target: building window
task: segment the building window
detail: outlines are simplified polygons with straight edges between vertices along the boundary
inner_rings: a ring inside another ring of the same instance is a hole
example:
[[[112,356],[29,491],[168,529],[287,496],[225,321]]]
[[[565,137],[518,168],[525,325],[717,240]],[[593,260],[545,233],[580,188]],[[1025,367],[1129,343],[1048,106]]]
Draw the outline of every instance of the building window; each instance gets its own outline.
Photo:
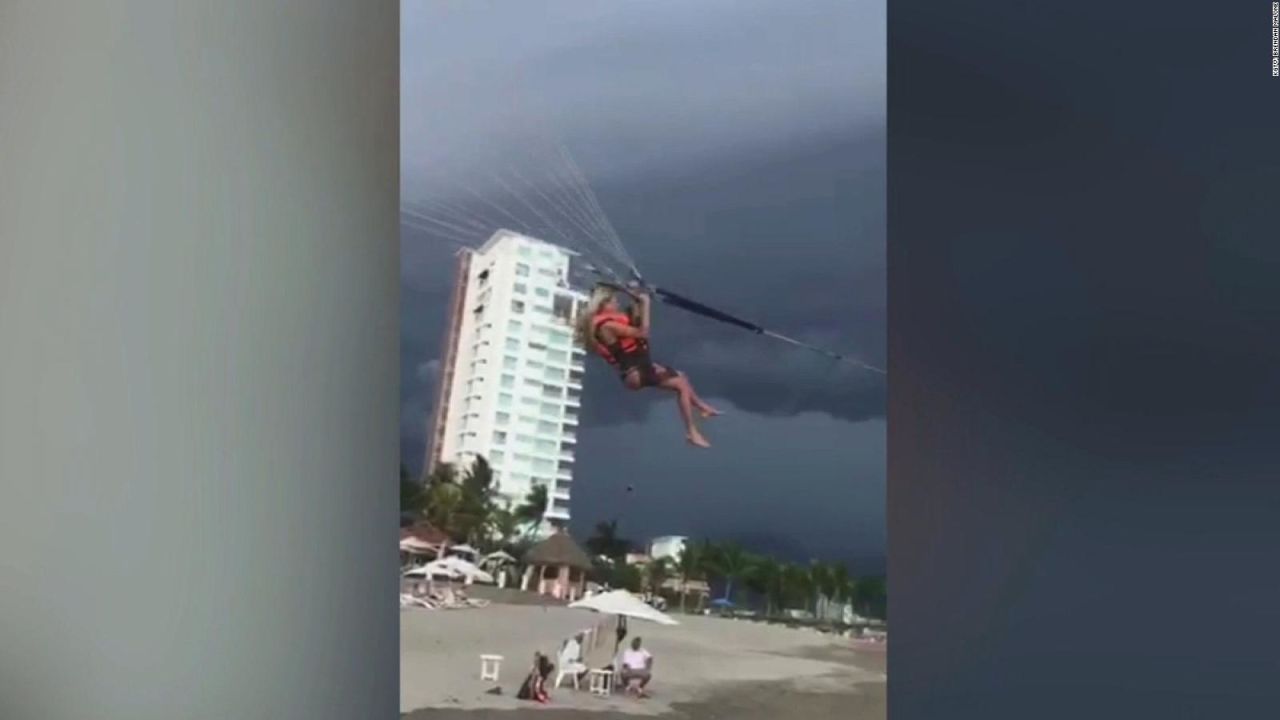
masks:
[[[518,351],[520,348],[520,341],[515,338],[507,338],[505,342],[505,349],[512,351]]]
[[[503,431],[494,431],[493,436],[493,442],[496,444],[505,444],[507,437],[507,433]]]
[[[559,417],[561,410],[559,405],[551,403],[542,403],[541,407],[541,411],[543,415]]]
[[[516,265],[515,272],[516,276],[521,277],[528,277],[530,273],[530,268],[527,264],[520,263]]]
[[[501,407],[510,407],[512,404],[514,399],[512,395],[507,393],[501,393],[498,398],[498,405]]]
[[[527,285],[524,283],[514,283],[514,291],[519,294],[523,294],[527,292]]]
[[[512,300],[511,306],[512,312],[519,314],[525,312],[525,302],[518,300]]]
[[[510,356],[505,356],[503,362],[503,368],[506,370],[516,370],[518,362],[516,357]]]
[[[535,295],[540,298],[548,297],[550,295],[550,291],[545,288],[540,287],[535,289]]]
[[[563,395],[562,389],[559,387],[551,385],[543,385],[542,396],[550,398],[561,398]]]
[[[568,321],[572,319],[574,302],[572,298],[566,295],[557,295],[554,301],[553,308],[553,315],[562,320]]]
[[[544,434],[553,434],[557,432],[558,424],[546,421],[539,421],[537,427],[538,432]]]
[[[514,387],[515,380],[514,376],[504,374],[501,378],[500,382],[500,386],[505,389],[510,389]]]
[[[508,423],[510,419],[509,413],[501,412],[496,413],[496,422],[500,425],[504,425]]]

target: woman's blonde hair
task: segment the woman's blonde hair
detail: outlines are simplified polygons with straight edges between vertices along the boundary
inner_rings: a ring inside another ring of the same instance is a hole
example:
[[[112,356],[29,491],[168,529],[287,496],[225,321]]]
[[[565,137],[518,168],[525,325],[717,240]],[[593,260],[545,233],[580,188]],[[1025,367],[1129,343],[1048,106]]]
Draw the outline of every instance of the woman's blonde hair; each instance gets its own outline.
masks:
[[[595,345],[593,322],[595,317],[606,303],[613,299],[615,291],[604,285],[597,285],[593,290],[588,302],[577,318],[575,325],[575,341],[584,349],[592,349]]]

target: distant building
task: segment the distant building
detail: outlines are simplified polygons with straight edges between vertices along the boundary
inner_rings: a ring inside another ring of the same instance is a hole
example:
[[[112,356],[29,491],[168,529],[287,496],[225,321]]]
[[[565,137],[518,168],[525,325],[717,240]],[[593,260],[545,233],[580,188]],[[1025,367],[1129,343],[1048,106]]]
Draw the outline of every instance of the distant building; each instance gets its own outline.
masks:
[[[629,552],[624,557],[624,562],[626,565],[643,566],[648,564],[653,560],[648,554]]]
[[[450,305],[435,409],[430,428],[426,465],[429,471],[441,463],[452,463],[461,470],[470,466],[476,457],[484,457],[494,469],[494,487],[501,499],[519,505],[533,486],[542,485],[548,488],[549,502],[544,518],[551,525],[565,526],[570,518],[570,502],[586,353],[573,345],[572,321],[585,304],[585,297],[566,284],[573,253],[561,247],[502,229],[478,249],[460,251],[455,287]]]
[[[662,536],[653,539],[650,543],[648,553],[653,559],[668,558],[673,561],[678,561],[686,545],[688,538],[684,536]]]

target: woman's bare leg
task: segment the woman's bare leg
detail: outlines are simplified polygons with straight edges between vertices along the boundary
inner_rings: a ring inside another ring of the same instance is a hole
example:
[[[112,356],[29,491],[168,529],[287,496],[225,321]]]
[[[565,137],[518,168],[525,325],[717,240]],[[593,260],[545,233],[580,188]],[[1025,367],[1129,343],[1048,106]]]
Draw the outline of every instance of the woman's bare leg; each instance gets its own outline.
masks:
[[[676,392],[679,411],[687,433],[687,438],[690,443],[698,447],[709,448],[710,444],[697,428],[693,415],[693,392],[686,378],[682,374],[664,379],[659,383],[659,387]]]
[[[674,372],[675,376],[684,380],[689,392],[692,405],[699,411],[703,418],[708,418],[718,416],[721,412],[701,399],[686,375],[680,372]],[[663,366],[655,364],[655,368],[659,373],[672,372]]]

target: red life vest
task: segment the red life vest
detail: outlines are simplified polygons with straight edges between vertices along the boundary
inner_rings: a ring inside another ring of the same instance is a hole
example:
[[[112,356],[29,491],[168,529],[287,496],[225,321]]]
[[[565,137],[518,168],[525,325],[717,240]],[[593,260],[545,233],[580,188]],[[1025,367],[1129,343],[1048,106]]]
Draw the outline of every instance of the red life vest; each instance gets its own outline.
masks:
[[[605,360],[612,365],[621,365],[627,357],[644,351],[648,344],[644,340],[630,337],[619,337],[611,344],[602,343],[599,333],[604,324],[613,322],[628,326],[632,326],[631,318],[626,314],[619,312],[601,312],[592,319],[592,338],[596,352]]]

